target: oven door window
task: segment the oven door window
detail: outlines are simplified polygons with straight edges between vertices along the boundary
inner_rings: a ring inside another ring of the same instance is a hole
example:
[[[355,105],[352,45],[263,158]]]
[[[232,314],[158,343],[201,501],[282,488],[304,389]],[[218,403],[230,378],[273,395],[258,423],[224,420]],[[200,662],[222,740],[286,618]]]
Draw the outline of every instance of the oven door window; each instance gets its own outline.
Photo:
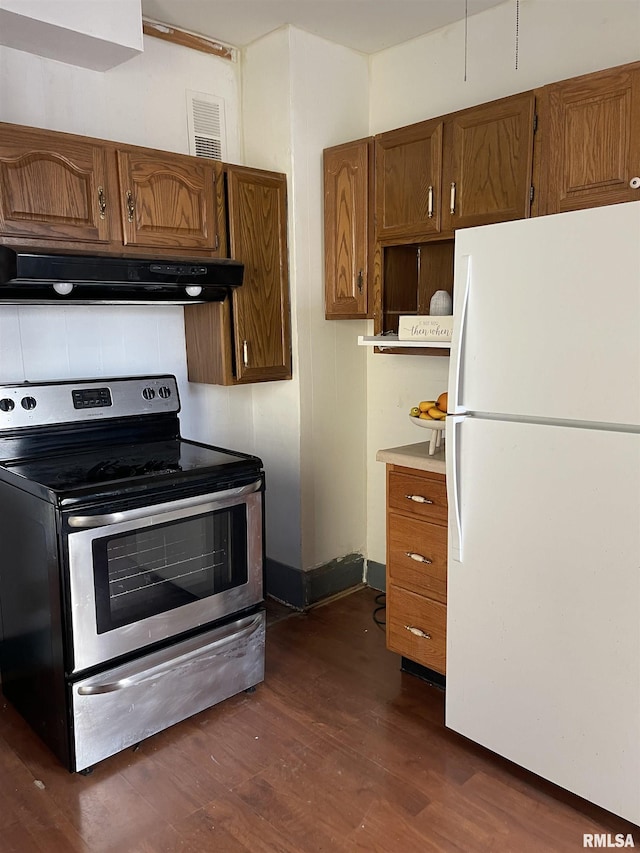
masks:
[[[247,525],[246,504],[241,504],[209,513],[93,540],[93,559],[96,600],[97,632],[101,634],[142,619],[169,611],[247,583]]]

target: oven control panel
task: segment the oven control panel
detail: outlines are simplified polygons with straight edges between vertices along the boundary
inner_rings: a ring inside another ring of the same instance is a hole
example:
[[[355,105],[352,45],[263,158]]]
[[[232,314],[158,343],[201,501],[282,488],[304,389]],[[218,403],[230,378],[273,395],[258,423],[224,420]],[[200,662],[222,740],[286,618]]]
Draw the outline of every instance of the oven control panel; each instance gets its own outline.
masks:
[[[72,389],[72,395],[73,405],[75,409],[112,406],[111,390],[107,387],[83,389]]]
[[[0,386],[0,430],[34,426],[70,423],[95,419],[108,419],[134,416],[180,412],[180,403],[176,378],[171,375],[153,376],[37,383],[27,383]]]

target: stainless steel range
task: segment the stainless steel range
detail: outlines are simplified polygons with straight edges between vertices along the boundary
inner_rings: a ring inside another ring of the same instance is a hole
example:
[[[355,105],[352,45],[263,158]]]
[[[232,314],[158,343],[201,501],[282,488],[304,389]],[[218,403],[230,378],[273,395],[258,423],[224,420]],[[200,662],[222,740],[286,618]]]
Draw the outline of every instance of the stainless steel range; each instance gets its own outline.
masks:
[[[85,771],[97,762],[161,730],[264,680],[263,541],[264,472],[259,458],[186,440],[180,436],[178,387],[174,376],[161,376],[0,386],[0,588],[2,692],[71,771]]]

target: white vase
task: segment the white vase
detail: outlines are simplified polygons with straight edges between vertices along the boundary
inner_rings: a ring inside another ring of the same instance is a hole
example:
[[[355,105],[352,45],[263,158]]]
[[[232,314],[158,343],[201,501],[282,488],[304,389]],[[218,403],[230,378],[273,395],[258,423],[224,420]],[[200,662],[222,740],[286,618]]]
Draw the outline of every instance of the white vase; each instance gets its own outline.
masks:
[[[429,311],[430,315],[441,316],[452,314],[452,300],[450,294],[444,290],[438,290],[433,295],[430,301],[430,307]]]

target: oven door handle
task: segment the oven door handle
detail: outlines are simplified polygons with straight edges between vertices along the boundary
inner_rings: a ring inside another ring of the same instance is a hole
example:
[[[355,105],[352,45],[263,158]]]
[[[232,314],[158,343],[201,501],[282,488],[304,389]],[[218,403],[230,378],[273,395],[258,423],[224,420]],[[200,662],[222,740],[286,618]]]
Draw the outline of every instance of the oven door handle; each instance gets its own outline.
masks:
[[[96,515],[73,515],[68,518],[68,527],[87,529],[107,526],[136,519],[147,518],[154,515],[197,506],[204,504],[212,504],[244,496],[260,490],[262,483],[260,479],[249,485],[169,502],[118,512]]]
[[[253,617],[250,622],[239,627],[239,623],[234,623],[209,643],[203,646],[198,646],[185,653],[175,656],[175,651],[172,647],[165,651],[164,658],[154,665],[141,671],[132,673],[116,680],[85,684],[78,687],[78,695],[85,696],[98,695],[114,692],[157,679],[172,673],[181,667],[189,665],[189,661],[195,658],[201,658],[205,655],[219,654],[221,649],[231,641],[237,642],[241,634],[245,644],[251,635],[261,626],[263,617],[261,612]]]

